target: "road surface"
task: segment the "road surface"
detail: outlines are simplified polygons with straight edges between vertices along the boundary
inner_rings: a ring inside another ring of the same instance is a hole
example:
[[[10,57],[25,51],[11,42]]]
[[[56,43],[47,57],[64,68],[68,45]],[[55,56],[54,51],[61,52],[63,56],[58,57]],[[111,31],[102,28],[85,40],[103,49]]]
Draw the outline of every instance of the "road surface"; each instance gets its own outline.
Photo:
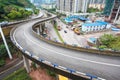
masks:
[[[44,59],[53,63],[55,63],[68,68],[74,69],[81,72],[86,73],[87,73],[101,77],[108,80],[119,80],[120,78],[120,57],[109,56],[93,54],[88,53],[84,52],[81,52],[64,48],[57,46],[52,45],[45,42],[41,40],[40,40],[33,35],[32,30],[32,25],[40,20],[33,20],[35,21],[30,21],[24,24],[19,26],[14,30],[13,35],[13,36],[17,43],[21,46],[26,50],[32,53],[40,58]]]

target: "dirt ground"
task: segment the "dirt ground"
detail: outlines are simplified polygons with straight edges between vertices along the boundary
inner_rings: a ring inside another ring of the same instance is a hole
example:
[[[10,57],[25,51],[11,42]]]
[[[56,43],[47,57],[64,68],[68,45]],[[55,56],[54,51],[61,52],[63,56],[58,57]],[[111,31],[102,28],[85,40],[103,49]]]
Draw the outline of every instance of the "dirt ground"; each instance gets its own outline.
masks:
[[[30,73],[30,77],[31,75],[32,80],[54,80],[56,79],[48,75],[45,69],[39,69],[41,68],[34,70],[33,69]]]
[[[8,56],[6,59],[5,60],[6,64],[8,64],[18,58],[16,54],[14,54],[12,55],[13,59],[11,61]]]

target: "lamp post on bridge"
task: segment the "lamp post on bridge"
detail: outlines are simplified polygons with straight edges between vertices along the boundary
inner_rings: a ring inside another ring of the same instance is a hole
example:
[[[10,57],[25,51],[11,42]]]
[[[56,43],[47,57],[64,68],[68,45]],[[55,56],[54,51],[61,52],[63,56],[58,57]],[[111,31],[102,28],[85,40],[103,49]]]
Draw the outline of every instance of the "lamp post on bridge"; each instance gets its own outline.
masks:
[[[12,59],[12,56],[9,49],[5,38],[1,27],[1,23],[0,26],[0,32],[4,43],[7,51],[10,59]]]

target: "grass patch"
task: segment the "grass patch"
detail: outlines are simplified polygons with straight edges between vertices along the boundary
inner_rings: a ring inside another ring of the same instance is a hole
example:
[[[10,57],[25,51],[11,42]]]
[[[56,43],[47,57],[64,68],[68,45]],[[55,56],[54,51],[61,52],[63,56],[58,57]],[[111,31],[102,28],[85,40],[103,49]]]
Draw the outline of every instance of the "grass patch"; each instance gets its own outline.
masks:
[[[58,36],[61,42],[64,43],[64,41],[61,36],[59,32],[58,33],[57,24],[54,24],[54,29]]]
[[[17,71],[11,74],[2,80],[32,80],[28,74],[27,73],[25,69],[23,68],[22,68],[18,70]]]
[[[0,67],[1,67],[5,65],[5,60],[2,58],[0,58]]]

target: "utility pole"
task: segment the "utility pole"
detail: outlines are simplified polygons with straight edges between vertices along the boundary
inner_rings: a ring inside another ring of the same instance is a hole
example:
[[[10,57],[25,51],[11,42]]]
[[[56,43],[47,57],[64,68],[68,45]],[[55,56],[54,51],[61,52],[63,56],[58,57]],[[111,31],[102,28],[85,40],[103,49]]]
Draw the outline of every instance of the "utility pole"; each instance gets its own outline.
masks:
[[[0,26],[0,32],[4,43],[7,51],[10,59],[12,59],[12,56],[9,49],[5,38],[1,27],[1,23]]]
[[[120,6],[119,6],[115,19],[114,18],[114,23],[115,23],[118,17],[120,10]]]

